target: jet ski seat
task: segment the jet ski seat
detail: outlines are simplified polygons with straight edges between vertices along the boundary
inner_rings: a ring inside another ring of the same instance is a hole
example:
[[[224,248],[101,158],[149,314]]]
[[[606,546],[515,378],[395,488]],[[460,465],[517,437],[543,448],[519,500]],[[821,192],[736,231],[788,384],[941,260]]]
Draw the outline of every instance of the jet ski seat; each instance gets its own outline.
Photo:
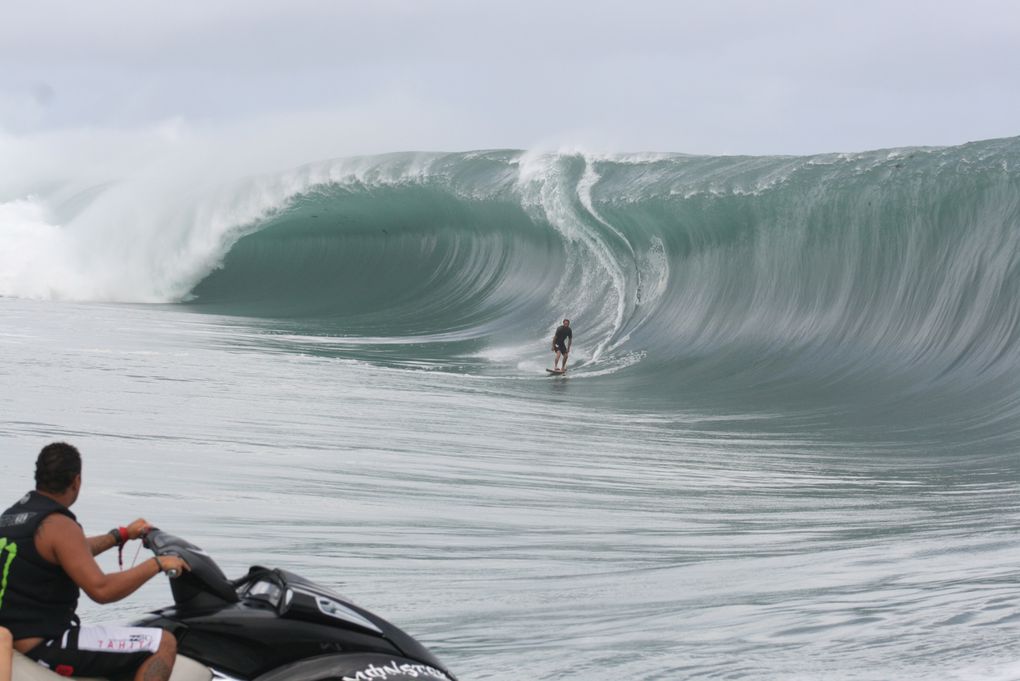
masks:
[[[12,681],[66,681],[70,679],[74,681],[79,677],[64,677],[31,660],[22,654],[15,651],[14,653]],[[191,659],[177,655],[170,681],[212,681],[212,674],[207,667]]]

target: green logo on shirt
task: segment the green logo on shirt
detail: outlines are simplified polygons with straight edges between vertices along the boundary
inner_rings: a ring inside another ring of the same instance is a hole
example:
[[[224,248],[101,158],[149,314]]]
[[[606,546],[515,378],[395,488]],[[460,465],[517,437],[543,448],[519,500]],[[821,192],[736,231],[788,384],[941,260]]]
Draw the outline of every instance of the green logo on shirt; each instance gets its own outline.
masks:
[[[2,609],[3,601],[7,586],[10,566],[17,553],[17,545],[13,542],[8,542],[7,538],[0,538],[0,558],[3,562],[2,575],[0,579],[0,609]]]

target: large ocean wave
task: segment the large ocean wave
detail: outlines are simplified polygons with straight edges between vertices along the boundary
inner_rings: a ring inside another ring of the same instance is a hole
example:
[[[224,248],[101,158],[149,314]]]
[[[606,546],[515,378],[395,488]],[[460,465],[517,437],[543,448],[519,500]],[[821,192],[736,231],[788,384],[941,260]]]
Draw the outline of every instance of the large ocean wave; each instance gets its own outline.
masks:
[[[557,320],[570,316],[577,331],[577,373],[611,374],[623,367],[698,383],[753,389],[793,376],[810,376],[818,389],[894,379],[901,395],[931,387],[994,391],[999,415],[1017,407],[1009,398],[1020,354],[1020,137],[945,148],[919,148],[805,157],[699,157],[669,154],[613,155],[500,151],[447,154],[409,153],[318,162],[289,171],[228,180],[208,174],[203,181],[150,171],[141,177],[73,178],[0,194],[0,295],[24,297],[183,304],[200,311],[246,317],[301,335],[366,347],[411,346],[452,366],[468,355],[499,373],[541,356]]]

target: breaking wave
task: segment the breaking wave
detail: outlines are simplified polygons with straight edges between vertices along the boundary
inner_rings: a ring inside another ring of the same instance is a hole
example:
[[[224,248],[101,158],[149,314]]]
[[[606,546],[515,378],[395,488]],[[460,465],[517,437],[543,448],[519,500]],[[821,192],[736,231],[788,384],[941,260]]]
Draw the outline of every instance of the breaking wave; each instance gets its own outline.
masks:
[[[500,151],[447,154],[407,153],[319,162],[286,172],[188,184],[152,173],[127,181],[69,182],[0,199],[0,295],[38,298],[177,303],[196,310],[261,320],[302,336],[340,339],[359,348],[412,345],[451,367],[467,356],[488,364],[492,372],[509,371],[545,351],[546,339],[560,318],[570,316],[578,335],[578,372],[666,377],[700,389],[753,390],[807,376],[819,391],[896,379],[900,394],[950,386],[956,391],[992,390],[999,416],[1016,411],[1008,388],[1017,371],[1020,279],[1020,137],[947,148],[919,148],[805,157],[699,157],[670,154],[618,155]]]

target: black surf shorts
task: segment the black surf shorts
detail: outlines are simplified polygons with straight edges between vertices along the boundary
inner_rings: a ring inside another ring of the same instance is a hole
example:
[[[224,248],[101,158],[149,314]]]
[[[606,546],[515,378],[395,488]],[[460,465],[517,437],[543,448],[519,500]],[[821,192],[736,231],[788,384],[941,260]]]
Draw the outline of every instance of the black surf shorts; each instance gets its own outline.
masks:
[[[29,651],[26,656],[62,676],[104,677],[116,681],[133,678],[138,668],[158,649],[163,633],[162,629],[154,628],[106,626],[88,626],[68,629],[61,637],[45,641]]]

